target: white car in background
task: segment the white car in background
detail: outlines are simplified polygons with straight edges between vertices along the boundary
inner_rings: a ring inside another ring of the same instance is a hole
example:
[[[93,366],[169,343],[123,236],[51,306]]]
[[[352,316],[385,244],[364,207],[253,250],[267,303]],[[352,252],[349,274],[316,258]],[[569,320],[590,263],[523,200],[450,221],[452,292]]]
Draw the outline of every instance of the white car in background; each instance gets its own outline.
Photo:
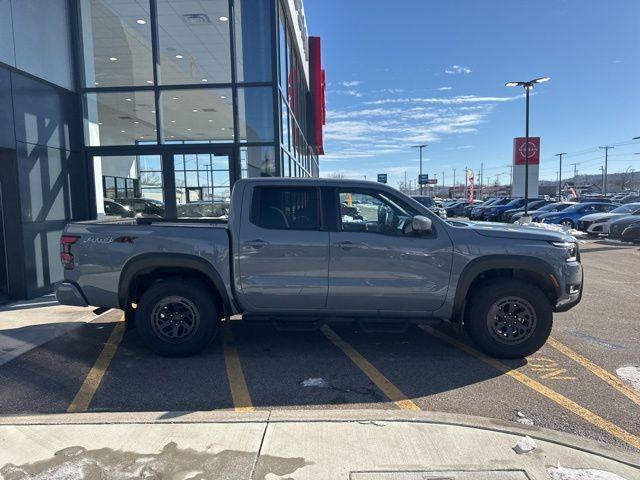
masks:
[[[596,213],[587,215],[581,218],[578,223],[578,229],[590,235],[608,234],[610,225],[612,221],[623,216],[636,215],[640,215],[640,202],[636,202],[620,206],[608,212],[602,213]]]

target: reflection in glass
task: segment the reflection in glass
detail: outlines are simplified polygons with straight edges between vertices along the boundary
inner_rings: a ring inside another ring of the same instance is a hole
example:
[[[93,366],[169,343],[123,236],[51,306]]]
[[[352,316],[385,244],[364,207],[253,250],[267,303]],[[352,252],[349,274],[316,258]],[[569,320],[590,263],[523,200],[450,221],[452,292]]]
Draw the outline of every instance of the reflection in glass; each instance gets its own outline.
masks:
[[[274,131],[273,100],[271,87],[247,87],[243,88],[238,88],[238,116],[240,140],[248,142],[270,142],[274,141]]]
[[[235,46],[237,75],[238,81],[252,82],[271,81],[271,25],[270,0],[235,0],[235,34],[236,42]]]
[[[156,143],[155,106],[153,92],[139,91],[137,92],[124,92],[90,93],[85,95],[86,116],[85,121],[85,136],[90,146],[121,145],[131,145],[141,143]]]
[[[214,83],[231,83],[231,71],[230,36],[228,0],[208,0],[204,1],[182,0],[158,0],[159,57],[160,65],[160,83],[166,85]]]
[[[230,89],[199,89],[197,90],[178,90],[164,91],[161,96],[163,120],[163,132],[165,143],[180,140],[188,140],[194,143],[223,142],[234,141],[232,94]]]
[[[242,176],[243,178],[260,177],[268,177],[276,175],[275,153],[274,147],[270,146],[252,146],[250,147],[242,147],[240,151]]]
[[[195,217],[213,217],[218,218],[227,216],[230,202],[230,190],[229,159],[228,155],[198,154],[176,154],[174,158],[177,213],[179,218]],[[183,167],[188,166],[195,169],[188,170]]]
[[[84,74],[86,87],[137,86],[153,84],[152,54],[149,5],[147,1],[128,2],[108,0],[81,0],[82,43],[84,50]]]

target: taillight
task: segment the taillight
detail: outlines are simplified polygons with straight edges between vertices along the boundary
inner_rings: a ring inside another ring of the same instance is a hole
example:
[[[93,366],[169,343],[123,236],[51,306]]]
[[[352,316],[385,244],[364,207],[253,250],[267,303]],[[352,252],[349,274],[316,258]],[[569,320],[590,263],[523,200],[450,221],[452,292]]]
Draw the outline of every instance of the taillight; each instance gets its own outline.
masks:
[[[73,263],[74,256],[71,252],[71,246],[78,241],[80,237],[76,236],[68,235],[61,235],[61,245],[60,256],[64,269],[70,270],[74,268]]]

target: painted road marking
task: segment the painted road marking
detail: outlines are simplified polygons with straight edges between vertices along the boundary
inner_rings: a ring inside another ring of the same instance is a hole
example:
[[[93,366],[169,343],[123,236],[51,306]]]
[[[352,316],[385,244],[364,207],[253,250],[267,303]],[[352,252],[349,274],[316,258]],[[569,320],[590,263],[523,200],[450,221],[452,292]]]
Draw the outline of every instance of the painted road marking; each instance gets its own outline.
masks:
[[[67,410],[68,413],[73,413],[84,412],[88,409],[93,398],[102,381],[103,377],[113,358],[124,335],[125,329],[124,314],[115,325],[109,337],[100,354],[85,379],[83,383]]]
[[[527,366],[537,373],[541,379],[558,380],[577,380],[575,376],[563,375],[567,373],[567,369],[561,368],[557,361],[548,357],[542,356],[537,354],[530,357]]]
[[[331,342],[343,351],[356,366],[360,368],[379,389],[394,403],[401,409],[419,411],[422,410],[393,384],[378,370],[356,350],[350,344],[345,341],[327,325],[323,325],[320,330]]]
[[[581,365],[595,375],[617,390],[638,405],[640,405],[640,394],[628,386],[621,380],[617,377],[570,348],[554,338],[550,337],[547,341],[547,344]]]
[[[237,350],[234,345],[234,339],[231,325],[229,321],[222,321],[220,325],[220,333],[228,379],[235,411],[238,412],[253,412],[254,409],[249,392]]]
[[[442,340],[479,359],[505,374],[553,401],[559,405],[613,436],[633,446],[640,450],[640,437],[630,433],[613,423],[601,417],[554,390],[533,379],[519,371],[513,370],[508,366],[498,360],[488,356],[458,340],[427,325],[421,325],[420,328],[433,336]]]

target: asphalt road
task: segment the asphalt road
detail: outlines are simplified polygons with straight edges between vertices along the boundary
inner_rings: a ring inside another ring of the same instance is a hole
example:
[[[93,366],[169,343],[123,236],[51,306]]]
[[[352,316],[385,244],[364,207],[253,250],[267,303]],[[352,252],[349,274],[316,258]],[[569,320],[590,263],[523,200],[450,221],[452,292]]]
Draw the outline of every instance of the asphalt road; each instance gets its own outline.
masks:
[[[343,324],[315,332],[281,333],[267,327],[256,328],[232,319],[221,337],[200,356],[182,359],[156,357],[143,347],[134,329],[124,333],[120,311],[110,312],[0,366],[0,414],[49,413],[72,411],[174,411],[234,409],[239,411],[274,408],[331,409],[371,408],[378,409],[414,409],[468,414],[514,421],[531,421],[535,425],[577,434],[633,451],[640,451],[640,392],[627,387],[616,377],[617,368],[640,364],[640,247],[605,241],[588,241],[581,246],[586,280],[583,301],[571,311],[557,314],[551,340],[539,353],[522,361],[494,361],[474,350],[471,342],[458,332],[444,327],[435,329],[413,327],[403,333],[370,334],[359,331],[353,324]]]

